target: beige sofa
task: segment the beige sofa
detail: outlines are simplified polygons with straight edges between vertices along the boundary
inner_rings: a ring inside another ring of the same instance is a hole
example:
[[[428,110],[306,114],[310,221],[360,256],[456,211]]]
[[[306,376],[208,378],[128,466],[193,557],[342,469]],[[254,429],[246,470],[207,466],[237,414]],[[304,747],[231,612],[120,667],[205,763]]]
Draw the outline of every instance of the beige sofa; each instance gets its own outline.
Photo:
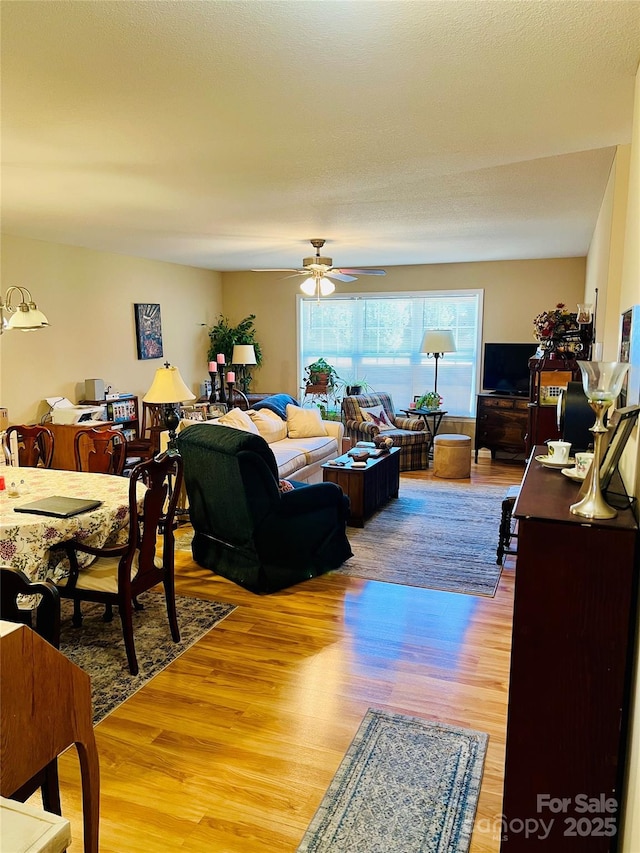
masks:
[[[322,482],[322,464],[341,455],[344,430],[342,423],[334,421],[322,421],[318,408],[306,408],[287,406],[287,421],[267,409],[243,411],[235,408],[219,419],[206,422],[216,429],[229,427],[259,434],[266,440],[275,456],[280,477],[308,483]],[[197,422],[183,420],[179,425],[178,432]]]

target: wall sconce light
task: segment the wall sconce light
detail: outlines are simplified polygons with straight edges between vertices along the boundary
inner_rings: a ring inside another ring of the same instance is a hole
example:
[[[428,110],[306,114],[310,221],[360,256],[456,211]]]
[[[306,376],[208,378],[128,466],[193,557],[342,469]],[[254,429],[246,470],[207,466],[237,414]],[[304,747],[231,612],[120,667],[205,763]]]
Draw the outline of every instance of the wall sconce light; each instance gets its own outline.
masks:
[[[47,318],[37,307],[28,289],[18,286],[8,287],[4,300],[0,297],[0,334],[7,330],[17,329],[24,331],[32,331],[43,328],[49,325]],[[12,298],[15,293],[19,293],[20,302],[12,308]]]

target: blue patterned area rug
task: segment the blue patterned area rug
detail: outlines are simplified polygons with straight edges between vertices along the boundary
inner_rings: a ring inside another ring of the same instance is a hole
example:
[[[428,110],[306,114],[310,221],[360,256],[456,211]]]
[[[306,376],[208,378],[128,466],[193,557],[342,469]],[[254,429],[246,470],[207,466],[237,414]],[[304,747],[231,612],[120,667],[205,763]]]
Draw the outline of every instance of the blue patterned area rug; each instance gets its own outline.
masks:
[[[104,605],[86,602],[82,604],[83,622],[81,629],[74,628],[71,623],[73,604],[68,600],[61,600],[61,628],[60,651],[90,675],[91,679],[94,725],[135,693],[235,609],[233,605],[179,596],[175,599],[181,639],[175,644],[171,637],[166,608],[164,594],[150,591],[138,597],[145,609],[133,612],[134,638],[139,668],[138,676],[132,676],[129,671],[118,609],[114,608],[113,620],[107,623],[103,622]]]
[[[466,594],[494,596],[503,568],[495,563],[502,501],[507,489],[503,486],[476,485],[471,482],[436,480],[424,481],[401,475],[399,497],[388,502],[367,521],[364,528],[348,528],[347,534],[355,555],[335,571],[345,575],[379,581]]]
[[[469,847],[480,787],[488,738],[488,734],[369,708],[296,853],[460,853],[466,853]]]

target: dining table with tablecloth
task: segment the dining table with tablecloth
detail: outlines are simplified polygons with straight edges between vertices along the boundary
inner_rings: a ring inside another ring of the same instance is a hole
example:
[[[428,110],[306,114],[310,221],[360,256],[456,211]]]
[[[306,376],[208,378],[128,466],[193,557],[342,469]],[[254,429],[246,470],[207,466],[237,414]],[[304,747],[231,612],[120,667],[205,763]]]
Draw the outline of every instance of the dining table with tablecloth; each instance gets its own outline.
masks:
[[[52,547],[73,538],[98,548],[127,542],[129,523],[129,478],[114,475],[39,468],[3,467],[6,488],[0,492],[0,565],[22,570],[32,581],[48,579],[58,580],[69,573],[62,549],[52,553]],[[81,498],[102,502],[95,508],[67,518],[18,512],[13,508],[44,498],[53,496]],[[80,566],[89,564],[94,558],[90,555],[79,554]],[[147,487],[139,483],[137,487],[139,506]]]

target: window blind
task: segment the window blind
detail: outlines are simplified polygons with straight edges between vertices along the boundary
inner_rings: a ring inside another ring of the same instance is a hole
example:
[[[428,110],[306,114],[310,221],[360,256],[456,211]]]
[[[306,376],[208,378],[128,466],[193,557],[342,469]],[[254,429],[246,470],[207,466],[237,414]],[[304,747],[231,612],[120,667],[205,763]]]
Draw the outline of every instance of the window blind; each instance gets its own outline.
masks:
[[[365,380],[372,389],[390,393],[397,409],[408,408],[415,397],[434,389],[435,359],[419,352],[425,329],[451,329],[457,350],[440,358],[438,364],[438,391],[443,398],[443,407],[452,416],[474,417],[478,381],[479,350],[481,335],[483,291],[477,290],[381,294],[342,294],[325,299],[298,297],[299,369],[301,378],[305,366],[322,357],[332,364],[343,381],[353,385],[357,379]]]

